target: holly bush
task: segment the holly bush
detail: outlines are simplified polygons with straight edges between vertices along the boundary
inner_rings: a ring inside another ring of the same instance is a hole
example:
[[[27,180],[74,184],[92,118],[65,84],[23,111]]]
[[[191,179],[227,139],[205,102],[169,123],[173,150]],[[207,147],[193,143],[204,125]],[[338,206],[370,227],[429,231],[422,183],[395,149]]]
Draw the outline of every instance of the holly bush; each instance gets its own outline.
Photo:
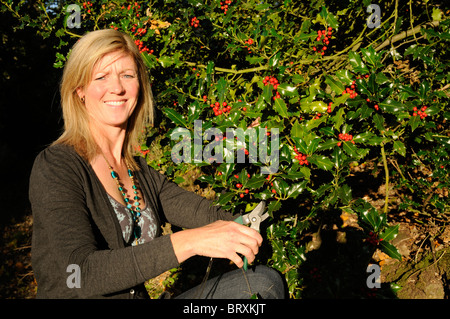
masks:
[[[270,218],[262,226],[268,253],[259,260],[281,272],[285,276],[291,298],[303,297],[306,286],[322,278],[318,274],[319,264],[303,268],[320,246],[320,241],[313,241],[323,229],[345,231],[345,220],[351,216],[358,218],[357,248],[352,255],[365,267],[372,262],[370,256],[377,248],[396,259],[403,258],[391,241],[397,234],[399,225],[388,221],[390,215],[405,211],[440,220],[448,213],[449,148],[450,142],[448,100],[449,74],[447,54],[450,20],[438,3],[386,1],[376,8],[367,0],[343,1],[275,1],[271,0],[223,1],[172,0],[164,1],[71,1],[80,7],[80,28],[68,27],[75,11],[57,3],[36,1],[32,15],[24,9],[23,2],[2,0],[2,9],[23,19],[22,28],[33,26],[41,36],[57,38],[55,67],[63,67],[70,46],[84,33],[96,29],[113,28],[130,34],[140,48],[150,74],[158,112],[157,122],[148,131],[139,151],[147,157],[149,165],[163,172],[177,183],[184,184],[186,173],[197,171],[199,176],[196,184],[212,193],[217,204],[230,211],[248,212],[262,200],[266,201]],[[377,206],[368,196],[368,185],[354,177],[361,171],[381,177],[384,185],[383,204]],[[264,134],[234,136],[226,134],[228,128],[249,133],[248,128],[256,128]],[[252,157],[252,150],[259,145],[269,148],[267,156]],[[206,149],[216,151],[209,157],[203,156]],[[327,280],[338,280],[328,271]],[[209,136],[205,131],[213,128],[217,129]],[[268,175],[263,169],[274,168]],[[228,162],[222,155],[235,159]]]

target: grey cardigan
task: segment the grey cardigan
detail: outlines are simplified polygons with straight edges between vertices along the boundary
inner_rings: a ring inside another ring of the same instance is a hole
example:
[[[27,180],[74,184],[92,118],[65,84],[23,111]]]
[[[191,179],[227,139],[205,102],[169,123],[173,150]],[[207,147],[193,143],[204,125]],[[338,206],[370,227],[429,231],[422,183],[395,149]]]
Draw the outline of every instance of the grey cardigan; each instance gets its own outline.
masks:
[[[103,186],[88,162],[71,147],[63,145],[55,145],[45,149],[36,157],[31,174],[29,193],[33,217],[32,252],[32,266],[38,286],[37,298],[148,298],[143,282],[179,265],[171,243],[170,236],[163,236],[159,233],[157,238],[145,244],[134,246],[126,246],[119,223]],[[187,228],[199,227],[219,219],[233,220],[237,217],[214,206],[207,200],[191,192],[184,190],[147,165],[143,157],[136,157],[137,162],[141,168],[136,174],[147,204],[153,209],[160,220],[164,219],[176,226]],[[74,270],[68,265],[76,265],[80,271],[79,288],[67,284],[70,275],[73,280]]]

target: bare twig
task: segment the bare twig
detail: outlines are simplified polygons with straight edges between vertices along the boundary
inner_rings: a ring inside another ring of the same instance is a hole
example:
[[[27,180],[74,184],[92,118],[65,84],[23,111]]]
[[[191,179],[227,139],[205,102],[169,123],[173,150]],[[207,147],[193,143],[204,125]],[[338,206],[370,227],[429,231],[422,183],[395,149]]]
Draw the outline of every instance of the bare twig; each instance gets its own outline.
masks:
[[[397,42],[415,34],[420,32],[423,27],[428,25],[433,27],[437,27],[438,26],[440,22],[438,21],[431,21],[431,22],[421,25],[415,27],[406,31],[404,31],[386,40],[377,47],[376,46],[375,51],[379,51],[385,47],[393,43]]]

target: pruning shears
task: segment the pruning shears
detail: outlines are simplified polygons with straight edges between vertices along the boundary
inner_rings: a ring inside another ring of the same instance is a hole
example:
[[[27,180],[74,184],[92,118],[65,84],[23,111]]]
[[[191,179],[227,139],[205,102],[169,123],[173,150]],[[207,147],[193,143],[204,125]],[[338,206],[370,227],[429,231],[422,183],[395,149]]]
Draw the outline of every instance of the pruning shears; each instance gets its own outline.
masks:
[[[243,215],[235,219],[235,223],[236,222],[243,225],[249,225],[249,227],[259,232],[260,232],[260,226],[261,222],[265,220],[269,216],[268,212],[264,213],[265,209],[266,206],[264,201],[261,201],[250,213],[246,214]],[[246,257],[244,257],[244,265],[243,267],[245,271],[247,270],[248,262]]]

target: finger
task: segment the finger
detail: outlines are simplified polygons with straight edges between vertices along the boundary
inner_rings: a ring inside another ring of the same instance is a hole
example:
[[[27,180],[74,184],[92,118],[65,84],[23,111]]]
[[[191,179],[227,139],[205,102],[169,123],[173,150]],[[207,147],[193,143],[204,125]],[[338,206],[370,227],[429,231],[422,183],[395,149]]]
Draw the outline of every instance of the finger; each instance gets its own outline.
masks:
[[[261,246],[263,239],[260,233],[257,231],[247,226],[242,225],[237,223],[234,223],[238,226],[238,230],[245,235],[255,239],[257,242],[258,246]]]
[[[237,254],[235,253],[228,257],[229,261],[230,259],[238,268],[242,268],[244,266],[244,262],[243,259]]]
[[[258,252],[258,250],[255,251],[249,247],[245,245],[240,245],[236,248],[236,252],[246,257],[249,264],[253,263],[256,257],[256,255]]]

